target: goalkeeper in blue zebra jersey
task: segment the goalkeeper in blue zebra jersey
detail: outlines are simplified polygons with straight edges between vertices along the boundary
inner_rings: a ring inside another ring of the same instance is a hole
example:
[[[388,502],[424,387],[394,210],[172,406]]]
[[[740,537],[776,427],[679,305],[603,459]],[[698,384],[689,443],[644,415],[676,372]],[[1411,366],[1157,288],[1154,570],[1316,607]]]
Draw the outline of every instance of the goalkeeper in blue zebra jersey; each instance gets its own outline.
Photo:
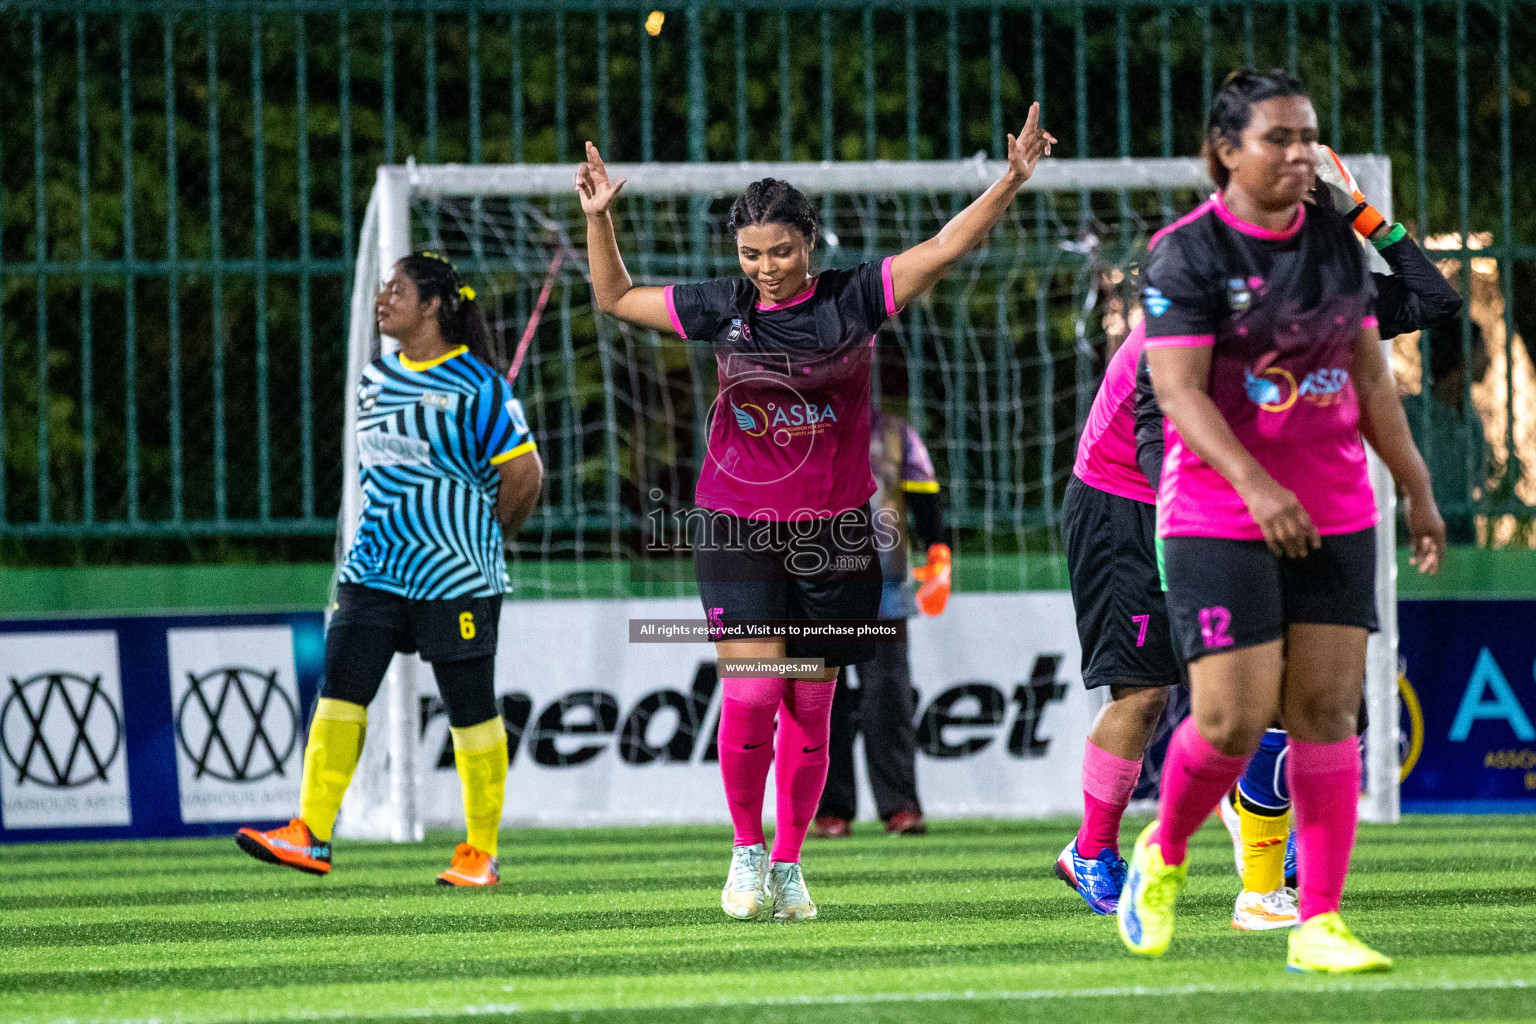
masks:
[[[375,310],[379,332],[399,340],[401,349],[366,366],[357,395],[357,437],[363,503],[356,533],[338,578],[338,593],[326,634],[325,677],[305,748],[299,816],[274,831],[239,830],[238,846],[260,860],[322,875],[330,873],[332,827],[359,758],[370,704],[395,653],[419,652],[432,666],[447,711],[464,801],[468,840],[458,845],[439,885],[478,886],[498,883],[497,842],[508,764],[507,735],[494,698],[494,665],[500,608],[507,585],[503,537],[514,534],[536,504],[543,470],[524,416],[507,380],[493,368],[489,329],[470,289],[445,257],[425,251],[400,259],[378,293]]]
[[[1292,927],[1298,919],[1296,854],[1285,763],[1286,733],[1280,728],[1269,729],[1236,787],[1222,799],[1218,811],[1233,841],[1235,863],[1244,886],[1234,905],[1232,925],[1240,930],[1266,930]],[[1329,146],[1318,145],[1318,176],[1309,200],[1344,215],[1384,259],[1392,273],[1372,275],[1377,295],[1375,309],[1382,338],[1445,325],[1457,319],[1464,303],[1457,292],[1400,225],[1389,223],[1366,199],[1345,164]],[[1136,406],[1137,462],[1156,490],[1163,462],[1163,415],[1157,403],[1146,357],[1143,353],[1137,367]],[[1362,709],[1358,728],[1363,732],[1366,718]]]

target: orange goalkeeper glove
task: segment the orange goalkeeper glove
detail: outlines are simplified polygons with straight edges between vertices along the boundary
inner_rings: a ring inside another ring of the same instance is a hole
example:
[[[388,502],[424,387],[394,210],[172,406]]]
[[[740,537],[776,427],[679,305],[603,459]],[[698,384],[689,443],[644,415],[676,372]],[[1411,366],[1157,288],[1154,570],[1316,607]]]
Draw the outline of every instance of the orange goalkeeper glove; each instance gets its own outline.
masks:
[[[936,617],[944,611],[951,592],[952,555],[948,545],[940,543],[930,546],[927,553],[927,565],[913,570],[913,577],[921,583],[915,598],[918,608],[925,616]]]
[[[1318,168],[1317,173],[1318,181],[1329,189],[1334,208],[1352,222],[1355,229],[1360,235],[1368,239],[1375,230],[1385,223],[1385,217],[1368,203],[1352,175],[1335,152],[1327,145],[1317,144]]]

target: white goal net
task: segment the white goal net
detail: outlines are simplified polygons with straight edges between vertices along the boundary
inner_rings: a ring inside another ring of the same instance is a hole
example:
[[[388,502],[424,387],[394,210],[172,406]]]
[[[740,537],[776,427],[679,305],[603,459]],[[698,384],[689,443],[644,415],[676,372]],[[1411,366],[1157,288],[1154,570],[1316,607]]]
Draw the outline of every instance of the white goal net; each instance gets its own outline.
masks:
[[[360,507],[353,428],[354,394],[363,367],[393,344],[373,328],[373,290],[393,262],[413,249],[432,248],[454,261],[490,318],[502,371],[511,369],[548,472],[542,505],[507,548],[516,599],[662,597],[692,592],[687,562],[645,558],[636,546],[646,515],[678,513],[690,506],[717,384],[709,349],[596,315],[586,277],[583,221],[568,166],[381,166],[360,238],[350,319],[344,497],[338,532],[338,558],[350,542]],[[987,244],[880,333],[871,392],[881,408],[904,415],[922,435],[936,464],[964,590],[1062,589],[1058,511],[1079,433],[1108,356],[1135,317],[1134,281],[1149,235],[1196,204],[1211,187],[1202,163],[1189,159],[1046,160]],[[817,265],[846,267],[894,253],[926,238],[1001,173],[1002,164],[979,160],[953,162],[611,165],[611,174],[630,180],[615,211],[621,249],[636,283],[661,284],[740,273],[725,222],[731,199],[749,182],[773,175],[810,194],[820,213]],[[364,757],[338,827],[349,835],[411,839],[421,835],[421,681],[426,670],[415,658],[398,657],[372,713]],[[1397,687],[1393,504],[1389,482],[1377,464],[1378,496],[1385,512],[1379,542],[1382,633],[1370,648],[1366,816],[1376,821],[1397,815]],[[1379,208],[1390,214],[1389,163],[1380,157],[1349,157],[1350,165]]]

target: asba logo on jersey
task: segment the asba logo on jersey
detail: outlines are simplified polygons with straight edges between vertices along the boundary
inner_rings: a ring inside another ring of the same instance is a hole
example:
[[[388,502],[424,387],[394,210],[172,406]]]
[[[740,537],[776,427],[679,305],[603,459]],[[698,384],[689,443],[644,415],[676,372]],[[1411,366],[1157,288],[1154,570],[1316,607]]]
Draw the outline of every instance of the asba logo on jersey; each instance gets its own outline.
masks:
[[[739,406],[733,403],[731,405],[737,427],[749,436],[758,437],[766,433],[768,421],[767,413],[754,403],[744,403]],[[747,410],[755,410],[756,417],[751,413]],[[761,417],[761,427],[757,417]]]
[[[1245,391],[1250,400],[1264,410],[1270,412],[1285,412],[1297,401],[1298,391],[1295,379],[1289,372],[1279,366],[1270,366],[1256,375],[1251,370],[1245,369]]]
[[[1298,390],[1301,397],[1316,405],[1331,405],[1340,402],[1342,393],[1349,380],[1348,371],[1342,368],[1324,368],[1310,372],[1301,383]]]
[[[808,403],[801,403],[788,406],[769,406],[775,410],[772,420],[773,426],[793,426],[814,425],[820,423],[836,422],[836,417],[830,404],[821,407]]]

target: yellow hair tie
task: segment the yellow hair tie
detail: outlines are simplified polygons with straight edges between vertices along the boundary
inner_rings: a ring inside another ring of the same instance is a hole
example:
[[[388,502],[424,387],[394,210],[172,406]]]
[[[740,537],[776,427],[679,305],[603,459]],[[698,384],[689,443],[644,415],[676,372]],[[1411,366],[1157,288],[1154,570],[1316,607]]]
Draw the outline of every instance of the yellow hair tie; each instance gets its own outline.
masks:
[[[471,301],[476,298],[476,293],[472,287],[465,285],[458,288],[458,293],[462,300]]]

